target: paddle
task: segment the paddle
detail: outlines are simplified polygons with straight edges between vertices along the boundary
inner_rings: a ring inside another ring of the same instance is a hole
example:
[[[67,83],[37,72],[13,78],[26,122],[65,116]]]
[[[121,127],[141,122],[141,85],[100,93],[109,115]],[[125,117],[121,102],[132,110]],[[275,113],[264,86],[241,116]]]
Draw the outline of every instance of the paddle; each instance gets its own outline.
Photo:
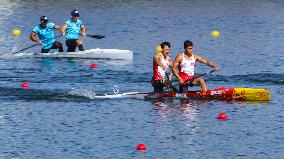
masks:
[[[98,39],[104,38],[105,36],[104,35],[100,35],[96,34],[95,35],[89,34],[87,35],[86,36]],[[24,51],[33,47],[37,46],[39,44],[36,44],[32,45],[28,47],[22,49],[18,51],[11,53],[14,54]],[[54,37],[57,38],[63,35],[59,35]]]
[[[15,54],[26,50],[33,47],[37,46],[39,44],[35,43],[37,44],[34,44],[28,47],[22,49],[18,51],[11,53],[14,54]],[[63,35],[58,35],[54,37],[56,39],[60,37],[61,36]]]
[[[209,71],[205,73],[195,77],[190,80],[186,81],[186,85],[190,85],[190,83],[194,81],[196,79],[203,76],[208,75],[211,73],[215,72],[217,70],[213,70]],[[176,85],[178,85],[177,83]]]
[[[205,73],[195,77],[185,83],[187,83],[187,85],[194,81],[196,79],[203,76],[208,75],[211,73],[215,72],[217,70],[213,70],[209,71]]]
[[[177,92],[179,90],[173,86],[171,81],[166,71],[165,73],[167,77],[167,78],[164,82],[164,83],[168,89],[169,91],[169,93],[171,93],[170,88],[172,88],[174,92]]]
[[[23,51],[36,46],[39,44],[35,44],[33,45],[32,45],[23,49],[20,50],[12,53],[13,54],[15,54]]]
[[[104,38],[105,36],[104,35],[100,35],[96,34],[95,35],[87,34],[86,36],[98,39]]]

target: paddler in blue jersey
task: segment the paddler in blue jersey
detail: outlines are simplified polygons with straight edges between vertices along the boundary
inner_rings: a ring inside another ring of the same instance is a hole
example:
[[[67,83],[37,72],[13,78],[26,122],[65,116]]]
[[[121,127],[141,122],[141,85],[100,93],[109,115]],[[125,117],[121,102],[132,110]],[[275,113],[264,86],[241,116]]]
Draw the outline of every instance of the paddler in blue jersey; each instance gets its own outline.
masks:
[[[78,49],[81,51],[84,51],[83,44],[81,40],[80,41],[79,36],[80,32],[83,36],[86,36],[86,31],[85,27],[79,17],[80,16],[79,11],[74,9],[74,10],[71,11],[71,19],[67,20],[63,26],[62,29],[63,32],[65,32],[66,38],[66,46],[68,47],[67,52],[75,52],[78,45]]]
[[[184,43],[184,52],[178,54],[173,62],[172,69],[173,74],[176,76],[179,81],[179,86],[180,84],[179,90],[180,92],[184,92],[188,91],[188,86],[197,86],[201,85],[202,91],[205,92],[207,91],[205,80],[201,77],[194,79],[195,77],[194,71],[194,67],[197,61],[207,65],[211,67],[215,70],[220,70],[220,68],[212,62],[203,58],[197,54],[193,54],[193,44],[191,41],[187,40]],[[179,72],[177,70],[178,68]]]
[[[62,43],[59,42],[55,40],[54,31],[54,29],[61,31],[61,27],[52,23],[47,22],[49,21],[47,17],[45,16],[41,16],[40,19],[40,24],[36,26],[30,34],[30,39],[38,43],[38,45],[41,45],[41,53],[48,53],[50,49],[59,49],[59,52],[63,52],[63,50]],[[37,38],[38,35],[38,40]]]

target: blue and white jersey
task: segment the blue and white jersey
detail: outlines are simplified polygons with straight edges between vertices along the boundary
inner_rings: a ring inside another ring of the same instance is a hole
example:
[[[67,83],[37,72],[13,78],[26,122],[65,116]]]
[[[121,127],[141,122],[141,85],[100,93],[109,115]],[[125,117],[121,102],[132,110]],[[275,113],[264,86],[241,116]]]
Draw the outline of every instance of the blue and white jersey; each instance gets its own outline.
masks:
[[[79,18],[75,23],[74,21],[70,19],[71,20],[68,20],[64,23],[68,25],[68,27],[66,29],[66,37],[67,41],[69,39],[79,39],[79,34],[81,31],[83,25],[81,20]]]
[[[42,28],[40,24],[36,26],[33,30],[33,32],[35,32],[38,36],[38,37],[42,42],[41,48],[44,49],[49,49],[53,46],[52,45],[55,41],[54,34],[54,30],[55,24],[53,23],[47,23],[47,26],[44,28]]]

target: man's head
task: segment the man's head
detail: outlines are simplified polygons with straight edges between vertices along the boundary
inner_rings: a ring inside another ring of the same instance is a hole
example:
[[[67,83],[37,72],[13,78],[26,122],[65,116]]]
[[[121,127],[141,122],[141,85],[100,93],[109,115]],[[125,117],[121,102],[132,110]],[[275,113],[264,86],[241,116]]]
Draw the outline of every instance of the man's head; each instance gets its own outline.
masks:
[[[47,17],[45,16],[41,16],[40,19],[41,24],[44,28],[46,26],[48,21],[49,21]]]
[[[187,40],[184,42],[184,48],[186,52],[191,53],[192,53],[193,47],[193,43],[191,41]]]
[[[164,43],[163,41],[160,45],[162,49],[162,53],[166,55],[168,55],[170,51],[170,47],[171,47],[169,42],[165,41]]]
[[[77,20],[80,15],[78,10],[75,9],[71,11],[71,16],[74,21],[78,21]]]

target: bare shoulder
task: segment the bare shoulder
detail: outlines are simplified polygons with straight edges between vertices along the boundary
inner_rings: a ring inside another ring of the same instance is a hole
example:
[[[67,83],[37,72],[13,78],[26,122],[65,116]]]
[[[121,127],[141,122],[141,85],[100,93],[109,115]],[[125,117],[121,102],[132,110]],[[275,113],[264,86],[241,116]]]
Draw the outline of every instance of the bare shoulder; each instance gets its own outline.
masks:
[[[199,57],[200,57],[199,54],[195,53],[193,54],[194,58]]]
[[[178,55],[176,55],[176,59],[182,58],[183,57],[183,53],[178,53]]]
[[[193,54],[193,57],[197,60],[203,58],[198,54]]]
[[[159,53],[157,53],[152,57],[155,58],[160,58],[160,57]]]
[[[180,54],[176,55],[175,59],[173,61],[174,63],[178,63],[182,60],[183,54],[184,53],[178,53]]]

